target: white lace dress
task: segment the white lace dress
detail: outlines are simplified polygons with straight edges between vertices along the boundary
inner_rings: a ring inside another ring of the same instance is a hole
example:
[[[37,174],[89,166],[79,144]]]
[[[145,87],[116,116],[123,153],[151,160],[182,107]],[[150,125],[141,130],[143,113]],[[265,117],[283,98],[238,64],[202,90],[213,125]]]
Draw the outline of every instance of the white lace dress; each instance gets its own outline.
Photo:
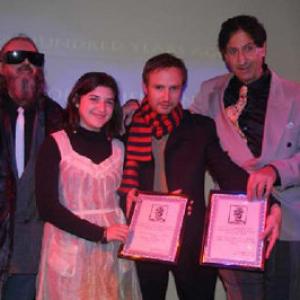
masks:
[[[133,262],[118,258],[117,253],[120,245],[117,241],[106,244],[92,242],[78,237],[62,230],[46,222],[44,229],[43,242],[40,267],[37,284],[37,300],[90,300],[99,299],[103,300],[126,299],[141,299],[137,276]],[[112,224],[126,222],[119,206],[119,199],[116,191],[120,184],[123,164],[124,148],[121,142],[117,140],[112,140],[112,155],[98,164],[93,163],[89,158],[82,156],[73,150],[68,137],[64,130],[53,134],[61,155],[59,182],[59,198],[61,203],[78,216],[100,226],[108,226]]]

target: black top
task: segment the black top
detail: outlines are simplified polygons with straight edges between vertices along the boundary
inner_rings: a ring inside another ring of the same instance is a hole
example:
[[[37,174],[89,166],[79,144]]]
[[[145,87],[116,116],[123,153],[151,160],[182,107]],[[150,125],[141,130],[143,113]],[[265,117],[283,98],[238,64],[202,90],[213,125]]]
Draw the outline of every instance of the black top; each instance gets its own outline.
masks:
[[[246,137],[248,146],[255,157],[261,156],[264,125],[271,79],[271,73],[265,65],[265,69],[263,75],[255,81],[247,85],[248,89],[247,99],[247,103],[238,120],[239,126]],[[224,106],[227,107],[238,102],[240,88],[244,85],[235,75],[230,81],[228,86],[225,91],[224,96]]]
[[[88,240],[97,242],[103,240],[103,232],[104,228],[98,226],[78,217],[59,202],[58,188],[59,172],[59,165],[61,158],[59,150],[55,141],[52,137],[48,137],[43,144],[40,150],[37,161],[36,170],[36,188],[37,204],[40,215],[43,220],[52,224],[61,229],[77,236]],[[97,164],[109,157],[112,152],[112,144],[103,132],[93,132],[82,128],[78,128],[77,132],[67,131],[73,150],[82,155],[87,157]]]

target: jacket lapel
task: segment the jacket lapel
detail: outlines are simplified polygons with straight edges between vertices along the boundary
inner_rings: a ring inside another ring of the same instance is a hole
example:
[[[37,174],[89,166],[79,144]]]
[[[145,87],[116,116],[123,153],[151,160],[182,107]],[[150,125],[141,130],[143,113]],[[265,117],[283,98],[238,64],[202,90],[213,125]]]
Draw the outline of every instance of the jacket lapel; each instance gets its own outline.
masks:
[[[236,129],[233,125],[229,120],[226,114],[223,100],[224,98],[224,92],[232,76],[225,76],[227,77],[222,77],[220,82],[212,92],[210,99],[213,103],[211,109],[216,112],[214,117],[216,125],[218,135],[220,138],[220,142],[224,151],[228,152],[230,157],[232,157],[233,161],[240,166],[244,166],[245,162],[252,161],[254,157],[248,147],[246,140],[242,139]]]
[[[285,98],[281,86],[280,79],[276,73],[272,72],[271,86],[269,95],[266,115],[265,122],[263,138],[262,151],[261,159],[267,158],[273,150],[272,145],[279,145],[285,128],[286,124],[288,124],[288,120],[291,109],[291,104],[292,102]]]

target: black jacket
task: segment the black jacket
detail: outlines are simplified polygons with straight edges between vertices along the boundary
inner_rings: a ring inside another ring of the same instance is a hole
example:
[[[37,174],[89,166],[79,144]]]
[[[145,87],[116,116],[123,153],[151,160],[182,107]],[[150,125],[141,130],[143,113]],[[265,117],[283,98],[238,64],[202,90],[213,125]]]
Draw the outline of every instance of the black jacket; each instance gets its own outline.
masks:
[[[205,171],[209,170],[214,179],[217,181],[222,189],[232,191],[245,191],[248,177],[247,173],[232,162],[224,151],[220,147],[213,120],[207,117],[199,115],[193,115],[186,111],[180,124],[170,135],[167,141],[165,152],[166,177],[169,191],[174,191],[180,189],[189,199],[194,201],[192,215],[186,218],[183,242],[179,258],[179,263],[183,263],[187,260],[191,263],[198,263],[201,245],[204,224],[205,206],[204,186],[205,182]],[[140,190],[150,191],[153,190],[154,171],[154,162],[153,161],[145,163],[140,163],[139,174]]]
[[[7,270],[11,256],[14,250],[13,241],[15,222],[17,195],[17,190],[21,180],[17,178],[14,150],[14,140],[9,113],[7,107],[8,102],[12,101],[7,95],[0,98],[0,281],[5,274]],[[63,122],[63,110],[58,104],[46,96],[42,96],[37,101],[36,124],[35,128],[41,133],[39,139],[43,140],[46,135],[57,130],[62,128]],[[24,224],[30,223],[31,219],[36,218],[35,199],[33,198],[28,206],[29,213],[28,214],[29,218],[24,220]],[[33,134],[32,142],[33,157],[37,153],[40,143],[36,141],[35,135]],[[30,256],[38,260],[39,255],[39,249],[35,249],[36,253]],[[23,251],[24,255],[31,250],[25,249]],[[42,223],[40,222],[40,226],[42,229]],[[37,239],[41,239],[40,235]],[[34,172],[34,169],[29,172]],[[32,241],[27,242],[32,243]]]

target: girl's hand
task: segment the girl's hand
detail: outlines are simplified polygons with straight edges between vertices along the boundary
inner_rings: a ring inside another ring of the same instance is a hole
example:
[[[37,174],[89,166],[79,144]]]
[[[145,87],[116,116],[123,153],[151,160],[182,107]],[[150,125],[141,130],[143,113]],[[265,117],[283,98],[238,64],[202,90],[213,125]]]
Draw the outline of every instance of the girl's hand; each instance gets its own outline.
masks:
[[[128,226],[125,224],[115,224],[108,227],[107,226],[106,233],[106,238],[108,242],[116,240],[117,241],[125,242],[128,232]]]

